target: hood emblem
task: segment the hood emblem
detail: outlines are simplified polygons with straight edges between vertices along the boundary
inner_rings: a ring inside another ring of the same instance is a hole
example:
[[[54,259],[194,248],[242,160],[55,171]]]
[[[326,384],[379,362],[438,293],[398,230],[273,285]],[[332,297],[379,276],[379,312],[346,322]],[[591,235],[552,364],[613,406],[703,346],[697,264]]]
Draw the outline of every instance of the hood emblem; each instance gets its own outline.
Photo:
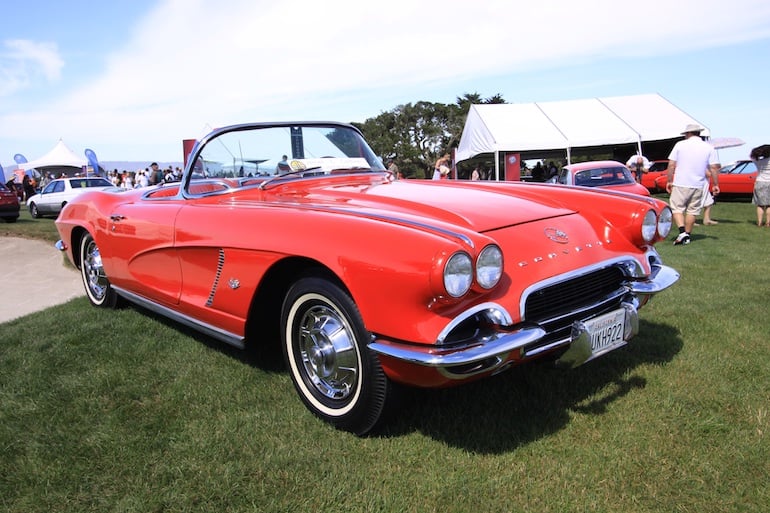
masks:
[[[569,243],[569,237],[566,233],[556,228],[549,227],[545,228],[544,232],[547,238],[556,243],[565,244]]]

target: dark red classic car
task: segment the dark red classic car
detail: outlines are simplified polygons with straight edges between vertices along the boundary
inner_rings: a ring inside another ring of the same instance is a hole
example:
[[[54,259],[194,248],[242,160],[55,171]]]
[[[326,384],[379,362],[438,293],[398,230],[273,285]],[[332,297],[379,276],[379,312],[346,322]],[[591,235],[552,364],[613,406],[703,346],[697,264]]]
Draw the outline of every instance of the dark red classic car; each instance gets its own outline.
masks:
[[[20,214],[20,204],[18,196],[16,192],[11,190],[4,184],[0,182],[0,217],[6,222],[16,222]]]
[[[364,435],[377,425],[394,393],[394,383],[422,387],[444,387],[479,379],[536,359],[548,358],[565,367],[574,367],[625,345],[639,330],[639,311],[651,297],[676,282],[679,273],[664,265],[653,245],[669,234],[672,213],[662,200],[583,187],[445,180],[395,180],[353,126],[335,123],[284,123],[236,125],[213,131],[193,148],[181,183],[128,191],[86,192],[67,204],[56,221],[61,238],[57,245],[80,270],[89,301],[98,307],[114,307],[127,299],[234,346],[279,344],[298,395],[311,412],[340,428]],[[277,168],[282,155],[289,156],[289,171]]]

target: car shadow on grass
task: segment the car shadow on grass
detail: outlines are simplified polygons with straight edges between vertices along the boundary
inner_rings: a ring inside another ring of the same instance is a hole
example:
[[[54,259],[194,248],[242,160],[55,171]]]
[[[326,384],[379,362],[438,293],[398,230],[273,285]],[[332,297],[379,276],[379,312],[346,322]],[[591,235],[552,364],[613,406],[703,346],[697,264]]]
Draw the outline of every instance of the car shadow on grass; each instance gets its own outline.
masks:
[[[268,373],[279,372],[287,372],[280,345],[278,332],[261,334],[257,343],[247,343],[244,350],[216,339],[193,328],[136,304],[126,303],[125,307],[133,309],[141,315],[146,316],[175,330],[211,349],[217,351],[245,364],[250,365]]]
[[[513,368],[497,376],[455,388],[435,390],[403,389],[403,402],[382,430],[380,436],[400,436],[417,431],[453,446],[477,453],[499,453],[509,451],[563,429],[570,421],[571,414],[604,415],[611,404],[646,387],[647,379],[634,370],[643,365],[665,365],[682,349],[683,343],[676,329],[670,326],[641,321],[639,334],[628,345],[573,370],[558,370],[549,362],[533,363]]]
[[[516,367],[498,375],[460,386],[446,389],[423,389],[397,386],[399,400],[393,405],[389,416],[371,436],[385,438],[400,437],[417,431],[452,446],[479,453],[500,453],[509,451],[563,429],[568,424],[571,414],[603,415],[612,403],[646,386],[646,379],[633,371],[643,365],[665,365],[682,349],[683,343],[677,330],[671,326],[640,320],[640,333],[629,344],[602,357],[571,370],[556,369],[550,361],[534,362]],[[266,372],[288,373],[278,343],[265,344],[241,350],[202,334],[193,329],[137,306],[131,306],[143,314],[150,316],[212,349]]]

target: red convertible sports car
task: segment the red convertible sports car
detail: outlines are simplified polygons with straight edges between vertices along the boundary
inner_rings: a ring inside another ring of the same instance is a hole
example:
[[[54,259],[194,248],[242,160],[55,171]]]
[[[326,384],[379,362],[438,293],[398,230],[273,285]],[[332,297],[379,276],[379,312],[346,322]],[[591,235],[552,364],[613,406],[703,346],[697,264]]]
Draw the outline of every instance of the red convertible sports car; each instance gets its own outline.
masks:
[[[133,190],[87,192],[67,204],[56,221],[61,238],[57,245],[80,270],[89,301],[97,307],[114,307],[126,299],[241,349],[253,344],[279,344],[298,395],[310,411],[339,428],[365,435],[379,423],[397,388],[394,383],[422,387],[444,387],[478,379],[538,358],[551,358],[563,367],[574,367],[626,344],[639,331],[638,311],[652,296],[678,281],[679,273],[663,264],[653,245],[668,236],[672,214],[664,202],[652,198],[579,187],[444,180],[395,180],[352,125],[325,122],[236,125],[216,130],[195,144],[181,183]],[[282,155],[289,156],[290,170],[277,172]]]

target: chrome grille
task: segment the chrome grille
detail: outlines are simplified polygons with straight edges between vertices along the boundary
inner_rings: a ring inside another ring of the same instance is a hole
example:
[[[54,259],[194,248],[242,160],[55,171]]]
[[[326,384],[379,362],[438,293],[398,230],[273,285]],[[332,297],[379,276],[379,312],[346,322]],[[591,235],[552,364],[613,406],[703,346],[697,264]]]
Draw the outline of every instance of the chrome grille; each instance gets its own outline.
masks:
[[[533,354],[554,344],[561,344],[570,340],[572,323],[577,320],[583,320],[620,307],[621,302],[628,292],[627,288],[623,285],[624,279],[622,271],[616,267],[609,267],[591,272],[587,274],[547,286],[530,294],[525,302],[525,323],[538,323],[546,332],[546,336],[537,343],[525,349],[524,354]]]
[[[545,287],[530,294],[526,299],[524,319],[528,322],[537,322],[559,316],[572,310],[595,303],[621,287],[624,277],[620,269],[616,267],[609,267]]]

